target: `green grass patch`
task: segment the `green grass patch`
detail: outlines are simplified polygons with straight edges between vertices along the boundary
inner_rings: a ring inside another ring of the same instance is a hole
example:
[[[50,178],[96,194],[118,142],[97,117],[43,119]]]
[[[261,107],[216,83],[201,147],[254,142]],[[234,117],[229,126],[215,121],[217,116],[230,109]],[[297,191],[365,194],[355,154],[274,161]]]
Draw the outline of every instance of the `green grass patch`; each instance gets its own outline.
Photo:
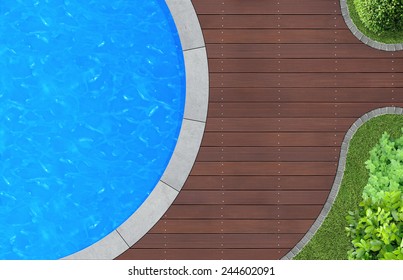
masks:
[[[358,14],[354,3],[354,0],[347,0],[347,4],[349,9],[350,16],[352,20],[359,30],[368,37],[374,40],[379,42],[392,44],[399,43],[403,43],[403,30],[397,31],[386,31],[381,34],[378,34],[370,30],[366,27],[365,27]]]
[[[346,219],[348,212],[357,209],[362,197],[363,188],[367,184],[368,178],[368,171],[365,167],[365,161],[369,159],[369,152],[378,142],[384,132],[388,132],[393,138],[399,138],[402,134],[401,129],[403,126],[403,116],[399,115],[383,115],[372,119],[361,126],[357,131],[350,142],[347,158],[345,171],[338,195],[327,217],[312,239],[301,251],[294,259],[301,260],[332,260],[347,259],[347,252],[352,246],[349,239],[346,234],[345,227],[348,226]]]

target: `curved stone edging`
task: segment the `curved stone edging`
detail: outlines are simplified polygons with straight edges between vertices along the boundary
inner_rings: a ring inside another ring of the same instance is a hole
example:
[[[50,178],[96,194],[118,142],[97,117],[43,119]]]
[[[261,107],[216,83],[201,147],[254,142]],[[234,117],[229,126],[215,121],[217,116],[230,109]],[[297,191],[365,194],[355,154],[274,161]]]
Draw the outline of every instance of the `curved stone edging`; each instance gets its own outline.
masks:
[[[373,48],[385,51],[396,51],[403,50],[403,43],[399,44],[388,44],[379,42],[372,39],[363,34],[356,26],[352,20],[350,16],[349,9],[348,10],[347,0],[340,0],[341,10],[343,16],[346,23],[346,24],[355,37],[365,44]]]
[[[339,162],[335,179],[327,200],[319,216],[311,227],[301,240],[289,253],[282,258],[284,260],[289,260],[296,256],[302,249],[311,239],[315,234],[327,216],[330,211],[333,204],[337,196],[339,189],[341,185],[344,173],[348,149],[349,149],[349,145],[352,138],[358,129],[366,122],[375,117],[387,114],[403,114],[403,108],[393,107],[384,107],[376,109],[365,114],[356,121],[353,124],[347,132],[342,143],[340,154]]]
[[[184,56],[186,77],[186,98],[183,122],[175,149],[167,167],[160,180],[144,203],[137,209],[133,215],[114,231],[96,243],[80,251],[66,257],[63,259],[114,259],[128,249],[148,232],[163,215],[171,205],[183,186],[192,168],[199,150],[204,131],[207,115],[209,87],[207,56],[204,40],[199,22],[191,0],[165,0],[174,19],[180,38]]]

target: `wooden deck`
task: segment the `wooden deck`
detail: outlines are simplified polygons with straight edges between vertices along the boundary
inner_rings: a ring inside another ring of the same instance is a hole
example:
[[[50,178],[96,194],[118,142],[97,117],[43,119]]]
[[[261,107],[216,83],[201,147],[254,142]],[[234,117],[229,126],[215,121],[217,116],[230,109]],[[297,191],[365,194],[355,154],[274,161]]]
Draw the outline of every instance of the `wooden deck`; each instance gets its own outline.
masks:
[[[358,117],[375,108],[387,106],[403,106],[403,52],[386,52],[373,49],[359,42],[350,32],[342,18],[339,1],[329,0],[192,0],[204,32],[209,61],[210,81],[210,99],[206,130],[196,162],[183,189],[164,217],[133,247],[121,255],[118,259],[280,259],[302,238],[319,214],[333,184],[342,139],[350,126]]]

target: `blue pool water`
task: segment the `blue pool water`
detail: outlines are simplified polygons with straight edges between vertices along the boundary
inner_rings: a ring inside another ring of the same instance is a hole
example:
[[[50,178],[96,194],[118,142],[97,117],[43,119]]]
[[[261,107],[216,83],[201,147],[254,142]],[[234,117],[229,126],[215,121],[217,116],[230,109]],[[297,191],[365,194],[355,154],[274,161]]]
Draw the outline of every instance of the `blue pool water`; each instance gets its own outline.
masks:
[[[126,220],[145,200],[162,175],[175,147],[183,116],[185,96],[185,77],[182,50],[175,26],[165,2],[161,0],[1,0],[0,5],[0,259],[56,259],[69,255],[94,243],[111,232]]]

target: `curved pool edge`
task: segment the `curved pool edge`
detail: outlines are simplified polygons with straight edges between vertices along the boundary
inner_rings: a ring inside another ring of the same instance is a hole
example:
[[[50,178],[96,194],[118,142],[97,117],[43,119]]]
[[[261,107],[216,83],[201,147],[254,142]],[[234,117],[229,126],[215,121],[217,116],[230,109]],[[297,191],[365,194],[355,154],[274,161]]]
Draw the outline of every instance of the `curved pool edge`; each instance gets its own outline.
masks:
[[[383,108],[378,108],[366,113],[355,121],[348,130],[343,140],[341,147],[339,161],[333,185],[326,201],[318,217],[308,231],[303,237],[281,260],[291,260],[302,250],[305,245],[307,245],[321,226],[329,213],[337,197],[343,179],[350,142],[357,131],[361,126],[373,118],[383,115],[390,114],[403,115],[403,108],[397,107],[381,107]]]
[[[202,31],[191,0],[165,0],[178,30],[184,56],[186,79],[186,99],[183,120],[177,143],[171,158],[161,178],[146,200],[124,223],[111,233],[89,247],[63,258],[67,260],[114,259],[128,249],[147,233],[158,221],[169,208],[183,186],[191,170],[196,159],[204,132],[207,114],[209,91],[209,85],[207,55]]]

